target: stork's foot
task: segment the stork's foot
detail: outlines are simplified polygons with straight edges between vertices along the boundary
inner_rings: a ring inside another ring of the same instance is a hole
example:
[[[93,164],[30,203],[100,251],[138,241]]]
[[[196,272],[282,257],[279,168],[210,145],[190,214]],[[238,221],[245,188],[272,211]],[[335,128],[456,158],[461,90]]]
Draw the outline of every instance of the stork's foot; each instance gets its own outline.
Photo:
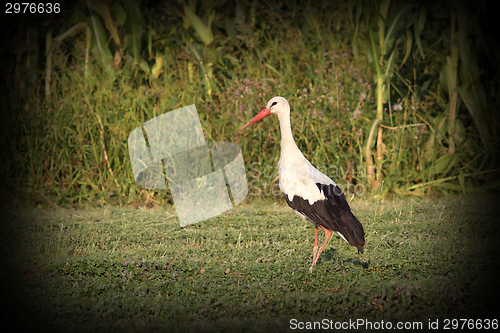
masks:
[[[313,268],[315,265],[318,259],[317,255],[317,251],[315,254],[315,256],[313,256],[312,264],[311,265],[309,269],[309,270],[312,274]]]
[[[312,274],[313,268],[316,264],[319,258],[319,253],[317,253],[315,257],[313,259],[312,265],[311,265],[309,270]]]

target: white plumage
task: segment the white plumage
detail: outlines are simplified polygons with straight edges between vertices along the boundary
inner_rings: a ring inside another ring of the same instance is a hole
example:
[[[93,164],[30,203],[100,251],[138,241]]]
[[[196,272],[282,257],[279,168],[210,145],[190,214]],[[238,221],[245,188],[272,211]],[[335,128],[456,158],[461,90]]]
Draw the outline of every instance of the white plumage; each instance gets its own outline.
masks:
[[[293,138],[290,121],[290,107],[286,99],[282,97],[274,97],[266,104],[268,105],[241,129],[244,129],[272,114],[276,114],[279,118],[281,134],[281,153],[279,163],[279,185],[287,203],[301,217],[315,225],[315,244],[313,248],[313,260],[310,268],[311,272],[327,242],[331,236],[331,231],[335,231],[351,245],[356,247],[362,254],[365,242],[363,227],[353,214],[342,192],[334,181],[314,167],[303,155],[298,148]],[[318,252],[318,226],[325,230],[325,239],[322,246]]]

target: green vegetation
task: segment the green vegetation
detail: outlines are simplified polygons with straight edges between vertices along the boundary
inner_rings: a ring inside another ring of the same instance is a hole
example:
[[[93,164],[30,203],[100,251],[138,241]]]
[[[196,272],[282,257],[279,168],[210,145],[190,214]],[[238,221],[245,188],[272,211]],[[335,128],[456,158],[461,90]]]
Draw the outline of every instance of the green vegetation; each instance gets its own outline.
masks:
[[[499,75],[496,21],[486,15],[490,8],[480,1],[414,2],[354,0],[342,1],[189,1],[177,4],[150,0],[85,0],[63,8],[63,13],[8,16],[0,53],[5,62],[0,71],[7,84],[0,91],[3,114],[0,135],[1,172],[0,281],[4,287],[2,317],[37,331],[148,331],[167,327],[169,331],[264,331],[289,329],[289,319],[322,320],[422,321],[425,329],[429,319],[461,318],[494,319],[497,301],[498,241],[498,196],[480,193],[499,188]],[[132,174],[127,145],[128,134],[144,122],[169,111],[195,103],[208,142],[230,142],[240,145],[246,164],[250,195],[245,202],[219,217],[180,229],[169,191],[139,189]],[[238,130],[276,94],[287,98],[292,108],[292,129],[298,146],[312,163],[339,183],[366,231],[366,252],[362,256],[338,238],[332,238],[311,275],[309,271],[314,234],[312,226],[301,221],[282,202],[278,188],[277,167],[280,132],[275,116],[239,134]]]
[[[494,240],[500,237],[496,221],[499,213],[498,197],[482,196],[473,200],[466,197],[383,201],[352,200],[351,206],[365,226],[367,245],[363,256],[338,237],[333,237],[311,275],[308,271],[312,257],[314,227],[300,219],[287,207],[262,203],[258,205],[243,204],[219,217],[180,229],[173,208],[137,209],[108,207],[100,209],[44,211],[36,208],[18,211],[4,222],[0,241],[4,249],[1,281],[10,285],[2,296],[21,325],[31,324],[39,331],[143,331],[161,328],[179,332],[188,329],[208,331],[269,331],[274,328],[281,331],[289,327],[289,317],[301,321],[329,319],[335,321],[363,319],[391,321],[394,326],[399,321],[422,321],[426,326],[429,320],[447,318],[498,318],[496,285],[499,262]]]
[[[2,52],[14,65],[2,67],[3,76],[11,82],[2,92],[4,129],[1,134],[2,170],[6,180],[2,184],[3,199],[53,207],[81,207],[107,203],[123,205],[152,205],[172,202],[169,192],[142,190],[136,186],[132,175],[126,142],[130,132],[147,120],[185,105],[196,104],[208,141],[234,142],[241,146],[249,175],[261,192],[277,184],[277,177],[256,179],[255,175],[274,174],[278,157],[279,130],[276,118],[238,135],[238,130],[275,95],[286,96],[292,107],[292,127],[299,147],[319,168],[329,169],[340,183],[358,185],[358,193],[419,195],[453,191],[467,193],[483,187],[498,188],[498,154],[493,153],[498,146],[498,72],[493,61],[499,52],[490,28],[486,7],[464,1],[432,3],[388,1],[362,1],[284,4],[235,1],[191,1],[178,5],[154,2],[90,0],[64,9],[64,19],[55,13],[12,22],[10,43],[5,43]],[[463,13],[474,13],[474,20]]]

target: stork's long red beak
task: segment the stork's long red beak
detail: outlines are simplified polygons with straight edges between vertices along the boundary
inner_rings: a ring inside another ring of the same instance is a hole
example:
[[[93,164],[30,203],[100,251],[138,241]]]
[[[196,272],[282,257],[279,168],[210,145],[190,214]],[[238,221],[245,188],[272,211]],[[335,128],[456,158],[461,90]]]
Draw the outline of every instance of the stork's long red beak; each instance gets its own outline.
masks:
[[[259,112],[256,116],[240,129],[240,131],[256,123],[271,114],[271,110],[266,108],[263,109],[263,110]]]

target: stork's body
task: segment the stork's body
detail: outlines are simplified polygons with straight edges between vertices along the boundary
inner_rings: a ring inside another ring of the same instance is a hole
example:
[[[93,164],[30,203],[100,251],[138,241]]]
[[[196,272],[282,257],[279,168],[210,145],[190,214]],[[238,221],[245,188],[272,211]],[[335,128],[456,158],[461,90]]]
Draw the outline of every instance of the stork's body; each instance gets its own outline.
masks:
[[[315,244],[313,248],[313,261],[310,269],[311,273],[313,268],[331,236],[332,231],[336,231],[343,239],[363,253],[363,248],[365,243],[363,226],[352,213],[344,195],[335,182],[315,168],[303,155],[298,148],[293,138],[290,121],[290,108],[288,102],[283,97],[274,97],[268,103],[265,109],[255,116],[243,129],[255,123],[273,113],[278,115],[281,132],[281,153],[279,163],[279,185],[287,203],[299,216],[315,225]],[[318,251],[318,226],[325,231],[325,240]]]

